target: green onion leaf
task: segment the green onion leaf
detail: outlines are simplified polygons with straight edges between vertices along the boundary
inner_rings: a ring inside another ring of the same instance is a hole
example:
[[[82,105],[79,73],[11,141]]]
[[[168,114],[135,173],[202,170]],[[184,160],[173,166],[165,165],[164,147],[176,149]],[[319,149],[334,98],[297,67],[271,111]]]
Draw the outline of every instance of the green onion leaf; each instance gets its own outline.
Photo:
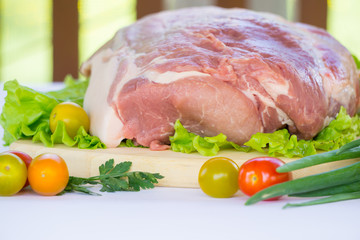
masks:
[[[360,199],[360,192],[351,192],[353,193],[348,193],[336,194],[331,196],[318,199],[301,203],[290,204],[286,204],[283,208],[295,207],[308,206],[321,204],[330,203],[348,200],[356,199]]]

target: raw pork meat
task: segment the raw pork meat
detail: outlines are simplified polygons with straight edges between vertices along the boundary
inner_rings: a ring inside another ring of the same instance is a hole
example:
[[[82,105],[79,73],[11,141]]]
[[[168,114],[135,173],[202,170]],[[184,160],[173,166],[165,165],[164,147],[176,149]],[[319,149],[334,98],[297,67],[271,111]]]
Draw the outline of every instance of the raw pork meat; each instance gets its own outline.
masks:
[[[213,136],[223,132],[229,140],[241,145],[257,132],[271,132],[284,127],[301,138],[308,139],[313,137],[335,117],[341,106],[345,107],[352,116],[357,110],[359,99],[358,75],[355,64],[350,53],[324,30],[303,24],[289,22],[275,15],[240,9],[225,9],[214,7],[203,7],[161,12],[144,18],[129,26],[118,31],[115,36],[82,65],[81,72],[90,78],[90,83],[85,97],[84,106],[90,117],[91,122],[90,133],[99,137],[108,147],[116,147],[125,138],[134,140],[139,144],[158,150],[168,148],[169,138],[174,132],[173,127],[177,118],[190,131],[203,136]]]

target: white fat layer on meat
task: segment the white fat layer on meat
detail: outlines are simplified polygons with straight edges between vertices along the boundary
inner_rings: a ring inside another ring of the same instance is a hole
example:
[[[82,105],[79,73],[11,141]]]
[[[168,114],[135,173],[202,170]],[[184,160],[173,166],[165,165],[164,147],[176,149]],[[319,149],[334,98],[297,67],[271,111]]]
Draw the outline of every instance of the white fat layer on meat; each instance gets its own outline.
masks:
[[[107,49],[98,53],[90,60],[89,64],[91,64],[91,71],[90,82],[84,98],[84,109],[88,114],[91,122],[90,131],[91,134],[99,137],[102,142],[108,147],[117,147],[123,139],[121,135],[123,124],[117,116],[112,107],[108,104],[107,99],[112,84],[116,76],[119,64],[119,60],[115,57],[110,57],[113,53],[111,49]]]
[[[261,94],[257,91],[249,87],[248,87],[246,91],[242,91],[242,93],[248,97],[256,106],[256,101],[257,101],[254,96],[257,96],[260,101],[265,105],[267,106],[264,111],[268,112],[268,108],[272,108],[276,110],[278,115],[278,120],[283,124],[285,124],[289,126],[294,126],[294,123],[285,112],[276,106],[273,99],[272,100],[272,96],[269,98]],[[278,90],[278,94],[274,95],[277,97],[280,93],[287,95],[288,95],[288,92],[289,86],[287,82],[286,92],[283,90]],[[262,114],[265,115],[265,113]]]
[[[288,125],[289,126],[294,126],[294,122],[290,119],[286,113],[279,108],[275,107],[277,108],[275,108],[278,114],[278,118],[281,123],[284,124]]]
[[[329,125],[331,121],[335,119],[335,118],[327,116],[324,120],[324,123],[323,128]]]
[[[294,123],[284,111],[276,106],[273,100],[268,98],[264,96],[259,94],[258,97],[267,107],[265,111],[267,111],[267,110],[269,107],[275,109],[278,115],[278,120],[282,123],[280,124],[285,124],[289,126],[294,126]]]
[[[162,64],[168,61],[164,56],[160,56],[154,59],[148,64],[141,68],[137,67],[134,60],[138,58],[141,54],[134,54],[136,53],[131,51],[124,55],[128,56],[127,61],[128,59],[127,65],[128,64],[125,75],[122,77],[121,81],[117,84],[115,92],[113,101],[116,101],[115,97],[116,98],[126,83],[135,78],[142,75],[143,77],[147,79],[151,82],[154,82],[163,84],[167,84],[175,81],[180,79],[195,76],[209,76],[211,75],[196,71],[191,71],[179,72],[169,71],[162,73],[156,72],[158,71],[151,70],[154,66],[158,64]]]
[[[272,78],[265,78],[261,77],[260,79],[259,77],[259,81],[264,88],[272,98],[276,100],[279,96],[284,95],[289,96],[287,97],[291,98],[293,97],[289,95],[289,81],[284,80],[282,81],[275,80]]]
[[[177,72],[171,71],[160,73],[156,71],[148,71],[144,73],[144,77],[145,77],[151,81],[154,82],[163,84],[167,84],[175,81],[181,79],[191,77],[196,77],[198,76],[203,77],[207,77],[211,75],[203,73],[202,72],[194,71]]]
[[[149,65],[162,64],[167,63],[168,61],[168,59],[163,56],[158,56],[160,57],[157,57],[151,60],[151,63],[150,61]],[[146,55],[146,53],[137,53],[134,57],[134,59],[136,59],[141,56]],[[147,67],[146,65],[145,67]]]
[[[348,81],[343,81],[343,84],[336,80],[331,71],[327,70],[325,66],[320,69],[322,69],[323,85],[325,92],[328,97],[331,96],[331,98],[338,102],[342,105],[346,107],[353,97],[356,96],[355,88],[353,88],[349,83],[348,85]],[[334,87],[334,82],[336,82],[338,86],[339,87]]]
[[[118,97],[120,92],[126,83],[127,83],[131,80],[139,76],[140,69],[135,64],[133,55],[130,52],[125,54],[126,55],[129,57],[125,59],[120,57],[120,61],[124,61],[125,60],[127,65],[126,69],[126,73],[122,76],[121,80],[116,84],[116,89],[112,91],[114,91],[112,102],[116,103]],[[115,77],[114,78],[109,80],[112,84],[115,80]],[[116,77],[116,71],[117,73],[118,69],[115,69],[115,75]],[[118,58],[118,57],[114,55],[113,58]],[[121,115],[120,111],[118,114]]]

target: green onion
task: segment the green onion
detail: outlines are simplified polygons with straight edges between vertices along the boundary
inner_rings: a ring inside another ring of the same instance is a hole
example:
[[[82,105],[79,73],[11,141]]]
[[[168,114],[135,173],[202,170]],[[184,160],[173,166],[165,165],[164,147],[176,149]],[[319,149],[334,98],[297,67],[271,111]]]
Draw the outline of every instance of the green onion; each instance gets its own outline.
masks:
[[[332,195],[332,196],[314,200],[305,202],[304,203],[290,204],[286,204],[283,208],[293,207],[308,206],[320,204],[330,203],[335,202],[349,200],[356,199],[360,199],[360,192],[353,192],[351,193],[345,193]]]
[[[308,192],[295,194],[289,195],[292,197],[315,197],[328,196],[343,193],[347,193],[356,192],[360,191],[360,181],[359,181],[348,184],[345,184],[327,188],[322,189]]]
[[[308,156],[292,162],[283,165],[277,168],[276,171],[280,173],[292,171],[324,163],[342,160],[349,159],[359,158],[360,156],[360,146],[356,144],[356,147],[350,148],[348,148],[348,144],[352,146],[352,142],[349,143],[343,146],[347,150],[342,150],[340,153],[340,149],[338,150],[334,150],[332,151],[319,154]]]
[[[356,148],[356,147],[360,146],[360,139],[356,139],[358,140],[355,140],[342,146],[339,150],[338,148],[337,154],[339,154],[344,152],[352,148]]]
[[[317,190],[330,187],[344,184],[348,184],[356,181],[360,181],[360,162],[358,162],[348,166],[334,170],[319,174],[309,176],[278,184],[274,185],[263,190],[257,193],[247,200],[246,205],[251,205],[263,200],[279,196],[288,195],[306,192]]]

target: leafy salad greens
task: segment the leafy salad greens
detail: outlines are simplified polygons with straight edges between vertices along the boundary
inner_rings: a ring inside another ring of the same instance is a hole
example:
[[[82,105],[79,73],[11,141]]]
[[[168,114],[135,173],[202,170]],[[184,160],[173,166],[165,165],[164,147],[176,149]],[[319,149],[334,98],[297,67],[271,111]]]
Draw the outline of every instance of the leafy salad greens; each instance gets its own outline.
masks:
[[[21,85],[15,80],[4,83],[4,90],[8,93],[5,99],[5,103],[0,118],[0,123],[4,129],[4,141],[6,146],[19,139],[31,139],[35,142],[41,142],[48,147],[52,147],[56,144],[61,143],[71,147],[76,146],[79,148],[87,149],[106,148],[105,144],[101,142],[98,137],[89,135],[83,128],[79,129],[76,136],[72,138],[68,135],[62,122],[61,121],[54,133],[51,133],[49,125],[49,117],[52,110],[59,102],[70,101],[75,102],[82,106],[84,97],[88,84],[88,80],[82,81],[73,79],[69,75],[65,80],[65,88],[61,90],[57,91],[42,93]],[[188,132],[178,120],[174,126],[175,134],[170,137],[171,147],[173,151],[186,153],[197,152],[206,156],[214,156],[222,149],[233,148],[237,150],[246,152],[254,150],[273,156],[300,157],[316,154],[318,149],[328,151],[337,149],[349,142],[353,140],[360,135],[360,120],[358,116],[350,117],[346,112],[345,108],[342,107],[336,118],[312,140],[298,140],[296,136],[289,133],[287,129],[283,129],[270,133],[255,133],[248,142],[241,146],[227,140],[227,137],[222,133],[213,137],[202,137],[192,133]],[[137,147],[131,140],[127,139],[119,145],[120,147]]]
[[[341,107],[340,111],[335,119],[312,140],[298,140],[296,135],[290,135],[287,129],[278,130],[272,133],[257,133],[253,135],[249,141],[244,144],[246,146],[240,146],[234,143],[227,141],[225,134],[220,134],[214,137],[202,137],[188,132],[178,120],[175,124],[175,132],[174,136],[170,137],[171,145],[172,150],[185,153],[198,152],[203,155],[208,156],[216,155],[220,149],[233,148],[237,150],[247,152],[253,150],[267,154],[271,156],[302,157],[316,154],[318,149],[328,151],[337,149],[349,142],[354,140],[360,133],[360,120],[357,114],[353,118],[346,114],[346,109]]]
[[[43,93],[39,92],[27,87],[20,85],[16,80],[5,82],[4,89],[7,93],[0,118],[0,123],[4,129],[4,135],[3,139],[6,146],[19,139],[31,139],[35,142],[41,142],[48,147],[52,147],[58,143],[62,143],[68,146],[77,146],[84,149],[106,148],[106,146],[100,141],[98,137],[90,135],[81,127],[74,138],[70,137],[65,130],[63,122],[58,125],[54,133],[51,132],[49,125],[49,119],[52,109],[61,102],[70,101],[80,104],[82,106],[85,93],[89,81],[77,81],[68,75],[65,80],[65,88],[58,91]]]

